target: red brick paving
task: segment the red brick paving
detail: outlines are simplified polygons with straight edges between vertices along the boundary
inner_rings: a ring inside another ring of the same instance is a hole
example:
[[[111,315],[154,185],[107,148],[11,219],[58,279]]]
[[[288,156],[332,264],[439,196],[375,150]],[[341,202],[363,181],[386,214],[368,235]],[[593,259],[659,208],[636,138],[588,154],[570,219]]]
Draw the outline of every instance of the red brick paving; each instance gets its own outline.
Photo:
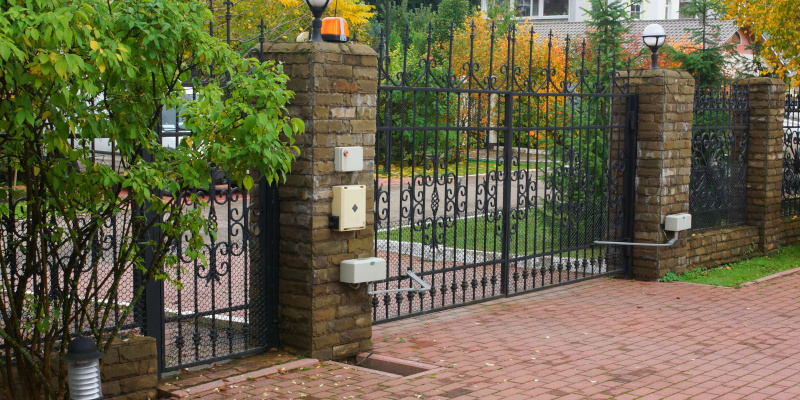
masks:
[[[412,379],[387,376],[328,361],[313,369],[291,371],[284,375],[271,375],[221,390],[194,394],[200,398],[217,399],[271,398],[296,399],[517,399],[792,399],[800,397],[800,274],[792,274],[740,289],[720,288],[694,284],[635,282],[603,278],[375,326],[375,353],[447,367]]]

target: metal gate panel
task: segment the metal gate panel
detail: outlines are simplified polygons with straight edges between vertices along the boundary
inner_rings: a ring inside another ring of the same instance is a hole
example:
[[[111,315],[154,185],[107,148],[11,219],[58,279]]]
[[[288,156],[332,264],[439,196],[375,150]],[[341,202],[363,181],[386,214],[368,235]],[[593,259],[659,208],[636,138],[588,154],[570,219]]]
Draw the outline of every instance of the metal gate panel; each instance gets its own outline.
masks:
[[[172,255],[178,257],[180,268],[173,277],[182,283],[181,287],[162,284],[161,292],[163,301],[159,308],[160,314],[148,309],[148,315],[154,315],[162,321],[157,327],[161,332],[147,332],[158,339],[160,372],[165,372],[259,352],[277,344],[277,233],[277,189],[261,181],[258,203],[253,203],[248,192],[218,173],[215,182],[207,191],[198,192],[203,202],[199,204],[187,204],[187,209],[200,209],[207,217],[212,228],[217,231],[216,237],[204,235],[203,255],[207,263],[183,255],[189,237],[183,236],[175,239]]]
[[[529,59],[527,73],[515,65],[514,44],[518,38],[513,27],[508,31],[506,52],[496,56],[507,61],[499,68],[483,69],[473,58],[461,67],[462,76],[454,74],[452,64],[437,66],[429,45],[426,60],[408,60],[408,30],[402,54],[391,60],[383,43],[379,53],[379,118],[376,150],[375,219],[376,256],[387,258],[387,280],[375,284],[375,291],[413,287],[405,272],[410,270],[431,285],[431,291],[383,293],[373,296],[373,321],[381,322],[588,278],[621,272],[629,268],[629,254],[619,247],[594,245],[595,240],[630,241],[635,137],[635,96],[627,93],[627,81],[613,71],[591,73],[583,59],[571,70],[567,58],[563,77],[558,80],[548,58],[545,68],[534,70]],[[520,34],[533,44],[533,31]],[[552,50],[554,39],[551,33],[545,45]],[[452,43],[448,54],[438,57],[452,60]]]

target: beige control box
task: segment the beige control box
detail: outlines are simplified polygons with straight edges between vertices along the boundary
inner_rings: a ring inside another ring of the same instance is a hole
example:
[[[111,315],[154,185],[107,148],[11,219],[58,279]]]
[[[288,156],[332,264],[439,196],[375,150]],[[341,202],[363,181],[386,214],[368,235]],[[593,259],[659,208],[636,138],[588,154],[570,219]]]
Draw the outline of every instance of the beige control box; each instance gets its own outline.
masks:
[[[667,215],[665,218],[665,231],[671,231],[676,232],[683,231],[691,229],[691,225],[692,221],[691,214],[685,213],[678,214]]]
[[[387,276],[386,267],[386,260],[381,258],[369,257],[349,260],[345,260],[340,263],[340,282],[349,283],[364,283],[384,280]]]
[[[366,226],[366,185],[342,185],[333,187],[332,217],[330,220],[330,228],[335,230],[346,231],[364,229]]]

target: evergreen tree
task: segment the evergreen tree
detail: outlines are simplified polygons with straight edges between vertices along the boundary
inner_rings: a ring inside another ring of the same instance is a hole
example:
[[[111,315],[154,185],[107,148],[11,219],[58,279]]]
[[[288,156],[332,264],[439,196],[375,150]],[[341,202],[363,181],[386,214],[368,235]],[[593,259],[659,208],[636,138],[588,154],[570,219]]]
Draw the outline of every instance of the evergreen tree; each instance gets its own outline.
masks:
[[[680,68],[689,72],[695,79],[697,87],[713,87],[722,84],[726,79],[725,70],[729,63],[726,56],[732,49],[733,44],[725,44],[720,35],[720,27],[717,16],[724,15],[724,4],[719,0],[690,0],[682,6],[682,12],[690,18],[697,18],[701,21],[699,28],[686,28],[695,47],[686,52],[668,45],[663,50],[681,64]]]
[[[629,6],[621,1],[595,0],[589,0],[590,9],[582,9],[590,16],[586,23],[590,29],[586,32],[588,48],[598,53],[600,58],[599,72],[603,77],[601,83],[606,85],[610,80],[610,75],[616,67],[618,69],[627,61],[623,58],[627,55],[625,48],[630,41],[629,37],[631,16]],[[596,63],[592,63],[592,67],[596,67]]]

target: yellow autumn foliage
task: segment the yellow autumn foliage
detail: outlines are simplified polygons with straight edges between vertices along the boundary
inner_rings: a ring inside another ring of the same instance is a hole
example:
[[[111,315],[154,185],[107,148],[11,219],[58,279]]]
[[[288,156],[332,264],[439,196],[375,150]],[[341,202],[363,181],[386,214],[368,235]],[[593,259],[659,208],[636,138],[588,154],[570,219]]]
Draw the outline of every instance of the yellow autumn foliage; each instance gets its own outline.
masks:
[[[727,17],[735,21],[737,25],[746,28],[757,37],[763,40],[763,56],[774,71],[783,78],[791,77],[793,86],[800,86],[800,45],[798,41],[798,32],[800,32],[800,18],[798,18],[798,10],[799,4],[797,0],[724,0],[727,10]]]
[[[323,17],[328,16],[337,16],[345,18],[348,22],[351,28],[358,28],[366,24],[373,14],[374,6],[362,4],[356,0],[331,0]],[[281,4],[290,9],[295,9],[299,6],[306,7],[304,0],[278,0]]]
[[[227,40],[227,32],[226,25],[230,23],[231,44],[236,48],[252,46],[258,39],[260,32],[259,24],[262,18],[264,23],[264,41],[292,41],[302,32],[308,29],[313,18],[304,0],[232,0],[230,4],[230,22],[227,21],[228,5],[221,1],[214,5],[213,11],[214,17],[214,36]],[[358,32],[360,37],[366,24],[373,14],[374,6],[361,4],[361,0],[331,0],[323,17],[335,15],[346,19],[350,27],[351,33]]]

